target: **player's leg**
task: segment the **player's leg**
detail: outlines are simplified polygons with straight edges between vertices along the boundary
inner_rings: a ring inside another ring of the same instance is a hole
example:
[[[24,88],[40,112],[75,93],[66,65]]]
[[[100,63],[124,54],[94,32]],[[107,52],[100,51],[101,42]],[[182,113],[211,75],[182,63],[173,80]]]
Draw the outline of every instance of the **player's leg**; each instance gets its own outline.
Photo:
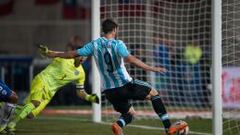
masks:
[[[158,91],[152,88],[151,89],[149,93],[146,97],[147,100],[151,100],[153,108],[154,108],[154,110],[159,117],[163,124],[166,130],[166,132],[168,135],[172,135],[178,131],[186,127],[187,125],[184,123],[182,123],[178,125],[171,125],[171,123],[168,115],[164,105],[160,97]]]
[[[0,123],[0,132],[1,132],[6,128],[7,124],[9,121],[9,120],[12,116],[16,107],[16,104],[18,100],[17,94],[14,91],[10,90],[10,88],[8,86],[1,82],[0,85],[0,101],[4,101],[5,103],[2,108],[3,109],[1,122]]]
[[[41,101],[35,100],[31,100],[30,102],[26,102],[25,105],[20,108],[20,110],[16,111],[15,112],[15,117],[8,123],[7,128],[10,131],[14,131],[16,130],[15,126],[16,128],[17,123],[21,120],[25,119],[29,114],[30,113],[37,107],[39,106],[40,102]]]
[[[170,129],[171,124],[168,114],[164,105],[158,93],[155,89],[151,89],[151,91],[150,91],[148,96],[146,98],[147,100],[151,100],[153,108],[155,112],[159,117],[163,124],[165,128],[167,133],[168,133],[169,127]]]
[[[17,122],[22,119],[25,119],[32,111],[38,107],[39,107],[39,106],[41,103],[41,101],[36,99],[35,100],[31,100],[31,101],[26,103],[22,109],[22,110],[19,111],[16,118],[17,121],[15,122]]]
[[[127,124],[131,123],[134,117],[135,113],[135,111],[133,107],[132,106],[130,107],[128,112],[122,112],[120,117],[119,118],[116,122],[121,128],[125,127]],[[130,106],[128,105],[130,104],[126,105],[124,106]]]
[[[44,85],[40,79],[39,78],[35,78],[32,82],[30,94],[27,98],[25,103],[24,106],[21,107],[20,110],[15,111],[15,116],[8,125],[8,129],[12,131],[15,130],[15,127],[17,123],[21,120],[26,118],[28,114],[32,112],[32,110],[33,110],[40,105],[41,101],[43,96],[42,97],[44,90]]]
[[[31,119],[37,116],[47,105],[50,101],[52,99],[46,99],[42,101],[41,102],[39,106],[32,110],[32,112],[27,115],[27,118]]]
[[[148,99],[146,100],[151,100],[154,110],[159,117],[163,124],[165,128],[166,132],[168,132],[169,127],[170,129],[171,124],[170,120],[164,105],[157,91],[154,89],[152,87],[149,83],[139,80],[133,80],[131,87],[131,88],[128,89],[131,91],[133,91],[132,98],[132,99],[139,100],[143,100]]]
[[[7,130],[12,132],[16,131],[16,126],[19,121],[25,119],[25,118],[33,115],[32,112],[33,111],[40,106],[40,101],[35,100],[31,100],[33,101],[28,102],[27,101],[25,105],[20,107],[19,109],[15,111],[15,117],[9,122],[7,126]]]
[[[114,123],[112,125],[112,130],[115,135],[123,135],[123,133],[122,129],[126,126],[127,126],[127,124],[131,123],[134,117],[135,112],[133,108],[134,107],[130,107],[128,112],[126,113],[121,113],[121,115],[118,120]]]
[[[125,95],[127,86],[123,86],[123,87],[113,89],[105,91],[105,93],[106,97],[113,106],[116,111],[121,113],[121,115],[117,121],[112,125],[112,130],[115,135],[123,135],[123,130],[122,132],[123,127],[124,127],[128,124],[132,122],[135,112],[133,108],[129,102],[126,93]]]

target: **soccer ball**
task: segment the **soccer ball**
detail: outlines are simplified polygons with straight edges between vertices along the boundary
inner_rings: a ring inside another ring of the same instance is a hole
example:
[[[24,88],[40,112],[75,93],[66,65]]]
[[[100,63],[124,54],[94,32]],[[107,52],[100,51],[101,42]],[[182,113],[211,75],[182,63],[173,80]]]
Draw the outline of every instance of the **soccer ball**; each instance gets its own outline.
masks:
[[[188,135],[189,131],[189,127],[188,126],[178,132],[177,135]]]
[[[188,124],[184,121],[181,120],[174,123],[174,124],[178,125],[183,123],[187,124],[187,126],[183,129],[177,132],[176,135],[188,135],[189,131],[189,127]]]

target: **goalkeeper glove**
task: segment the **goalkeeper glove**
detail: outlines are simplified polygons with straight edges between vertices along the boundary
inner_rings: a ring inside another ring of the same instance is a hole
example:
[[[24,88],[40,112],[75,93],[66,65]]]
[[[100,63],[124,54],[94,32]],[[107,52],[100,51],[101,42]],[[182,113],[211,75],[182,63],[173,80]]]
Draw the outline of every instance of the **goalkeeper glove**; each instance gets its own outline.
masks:
[[[39,47],[39,52],[43,55],[45,56],[49,51],[48,47],[44,45],[39,45],[38,49]]]
[[[92,102],[99,104],[99,97],[95,94],[89,94],[91,95],[87,95],[86,98],[87,101]]]

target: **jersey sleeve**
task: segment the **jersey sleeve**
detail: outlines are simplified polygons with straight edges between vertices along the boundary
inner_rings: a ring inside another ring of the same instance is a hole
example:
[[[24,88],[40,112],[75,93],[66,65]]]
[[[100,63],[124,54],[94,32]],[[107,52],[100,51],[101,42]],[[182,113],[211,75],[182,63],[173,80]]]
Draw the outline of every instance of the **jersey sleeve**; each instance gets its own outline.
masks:
[[[92,42],[94,41],[90,42],[84,45],[82,48],[78,49],[77,50],[77,54],[80,56],[89,56],[93,55],[94,47],[94,42]]]
[[[76,88],[82,90],[84,90],[85,74],[85,72],[81,72],[81,75],[77,81],[76,79]]]
[[[130,55],[129,51],[128,51],[126,46],[124,42],[120,40],[118,45],[117,48],[118,54],[122,57],[126,57]]]

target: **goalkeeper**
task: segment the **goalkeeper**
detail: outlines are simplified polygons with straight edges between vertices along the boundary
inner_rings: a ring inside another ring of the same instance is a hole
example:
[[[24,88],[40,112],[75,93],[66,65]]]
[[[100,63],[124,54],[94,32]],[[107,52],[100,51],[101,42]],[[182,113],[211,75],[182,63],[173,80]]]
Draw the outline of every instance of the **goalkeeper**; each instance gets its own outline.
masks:
[[[54,58],[50,64],[41,72],[37,75],[35,77],[32,82],[31,86],[31,90],[29,96],[27,97],[25,105],[19,110],[15,111],[16,116],[14,118],[8,125],[7,128],[8,131],[15,131],[16,124],[21,120],[27,117],[30,118],[36,117],[46,106],[50,101],[58,90],[62,87],[69,83],[74,82],[76,83],[76,88],[78,96],[79,96],[87,101],[95,103],[99,103],[99,98],[94,94],[89,95],[85,92],[84,88],[85,74],[83,68],[81,64],[86,58],[87,57],[77,57],[79,58],[72,59]],[[70,40],[70,45],[69,43],[67,47],[71,50],[74,50],[78,48],[77,45],[81,43],[80,37],[76,36]],[[40,45],[39,49],[41,53],[45,53],[48,52],[48,48]]]

